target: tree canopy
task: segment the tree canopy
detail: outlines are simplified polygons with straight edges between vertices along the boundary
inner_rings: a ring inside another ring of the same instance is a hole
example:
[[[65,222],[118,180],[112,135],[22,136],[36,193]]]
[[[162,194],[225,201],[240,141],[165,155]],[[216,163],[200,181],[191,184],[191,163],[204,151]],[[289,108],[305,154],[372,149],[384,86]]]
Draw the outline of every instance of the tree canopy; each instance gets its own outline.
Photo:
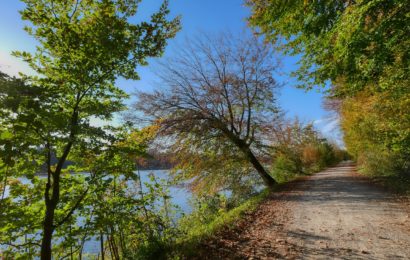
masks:
[[[282,42],[281,47],[289,53],[302,53],[302,65],[297,74],[302,80],[302,84],[312,83],[307,87],[317,84],[325,84],[327,80],[331,80],[334,85],[342,81],[344,85],[337,88],[337,95],[351,95],[361,90],[366,86],[371,86],[375,90],[381,90],[395,87],[399,83],[403,88],[407,82],[409,34],[410,30],[408,14],[410,10],[408,4],[399,0],[390,1],[386,0],[346,1],[270,1],[249,0],[248,4],[252,9],[252,14],[249,19],[251,25],[255,27],[273,42]]]
[[[194,161],[194,152],[205,161],[210,160],[207,165],[221,165],[216,160],[229,161],[228,157],[235,158],[239,161],[244,161],[252,165],[269,187],[275,182],[257,158],[262,154],[264,145],[264,134],[267,130],[281,115],[276,102],[275,91],[279,85],[274,76],[274,72],[278,69],[278,64],[272,53],[272,48],[256,38],[252,37],[239,38],[228,34],[217,37],[205,37],[189,42],[177,55],[165,62],[159,75],[164,85],[164,89],[158,89],[151,93],[139,93],[135,108],[158,123],[160,134],[174,137],[179,156],[184,153]],[[215,167],[208,170],[197,164],[190,170],[200,179],[200,175],[209,172],[215,172]]]

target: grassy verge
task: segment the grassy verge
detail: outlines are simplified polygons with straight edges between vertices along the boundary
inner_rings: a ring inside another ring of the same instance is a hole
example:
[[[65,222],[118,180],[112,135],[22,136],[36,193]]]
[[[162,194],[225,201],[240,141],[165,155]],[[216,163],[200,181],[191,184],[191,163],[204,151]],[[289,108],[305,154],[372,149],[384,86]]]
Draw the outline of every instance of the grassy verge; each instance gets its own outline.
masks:
[[[252,197],[245,201],[240,205],[228,211],[218,213],[216,217],[212,221],[208,223],[204,223],[200,221],[191,220],[187,223],[182,224],[190,227],[186,227],[186,234],[185,234],[177,240],[176,246],[176,250],[178,255],[189,256],[195,255],[196,250],[200,243],[210,238],[215,235],[218,231],[225,227],[230,227],[232,226],[247,213],[254,211],[261,202],[268,196],[269,192],[268,190],[265,190],[260,193]]]

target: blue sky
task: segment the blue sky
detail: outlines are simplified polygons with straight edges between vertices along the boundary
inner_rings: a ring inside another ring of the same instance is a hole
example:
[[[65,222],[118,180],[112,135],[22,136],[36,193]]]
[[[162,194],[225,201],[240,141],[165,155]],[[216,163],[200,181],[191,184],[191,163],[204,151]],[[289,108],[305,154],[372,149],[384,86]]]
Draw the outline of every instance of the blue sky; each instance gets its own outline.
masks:
[[[244,6],[243,0],[170,0],[171,16],[182,15],[182,29],[178,34],[176,38],[170,41],[164,56],[172,55],[173,48],[191,36],[196,36],[201,33],[220,33],[226,31],[234,33],[242,33],[246,27],[246,18],[250,12],[248,8]],[[18,11],[23,8],[24,4],[17,0],[1,0],[0,7],[0,71],[15,75],[20,71],[27,73],[29,69],[25,64],[10,55],[11,51],[15,50],[34,51],[36,43],[23,29],[24,24],[21,20]],[[340,139],[336,118],[330,116],[322,107],[322,94],[315,90],[307,92],[303,90],[294,88],[295,80],[289,77],[281,77],[281,81],[286,83],[279,96],[280,105],[286,111],[289,117],[298,117],[305,122],[313,122],[327,136]],[[130,94],[135,90],[148,90],[152,88],[156,79],[155,72],[155,60],[147,67],[142,67],[138,69],[141,77],[141,81],[132,81],[120,80],[116,83]],[[161,0],[142,0],[136,20],[144,20],[160,6]],[[289,73],[296,68],[297,57],[283,57],[283,69],[285,73]]]

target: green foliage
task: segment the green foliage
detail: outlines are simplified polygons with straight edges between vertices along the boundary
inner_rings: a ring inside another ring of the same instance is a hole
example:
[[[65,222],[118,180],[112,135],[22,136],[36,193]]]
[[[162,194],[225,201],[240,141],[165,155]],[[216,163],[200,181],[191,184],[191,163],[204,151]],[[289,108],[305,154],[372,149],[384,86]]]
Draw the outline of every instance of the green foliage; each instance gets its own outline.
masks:
[[[409,79],[405,72],[408,68],[408,52],[410,27],[408,25],[409,6],[404,2],[399,0],[381,0],[339,1],[292,1],[288,2],[276,1],[248,0],[248,4],[252,7],[252,14],[249,20],[251,24],[256,27],[271,40],[276,42],[285,39],[280,45],[284,49],[289,52],[303,54],[302,65],[297,74],[305,81],[301,83],[324,84],[330,79],[333,83],[343,80],[347,86],[337,90],[339,94],[350,95],[370,84],[375,89],[383,89],[397,87],[392,84],[383,84],[394,78],[396,83]]]
[[[0,227],[1,242],[5,241],[16,256],[27,256],[27,245],[31,246],[29,255],[38,255],[41,238],[41,254],[44,259],[51,259],[51,240],[54,244],[55,257],[64,255],[71,246],[81,247],[78,242],[87,237],[87,228],[74,225],[82,214],[91,221],[90,205],[85,204],[89,195],[101,189],[110,187],[111,176],[124,176],[129,179],[135,167],[134,157],[144,154],[146,145],[126,141],[132,139],[132,133],[125,127],[95,126],[93,120],[112,120],[114,114],[126,109],[123,102],[128,95],[114,84],[119,77],[130,79],[139,79],[135,68],[140,65],[147,65],[147,58],[162,56],[168,39],[173,37],[179,28],[179,18],[168,20],[168,2],[164,1],[158,12],[154,13],[149,21],[137,24],[129,21],[136,14],[139,1],[119,0],[98,1],[94,0],[72,1],[24,0],[25,7],[21,12],[22,19],[31,23],[25,30],[38,41],[35,53],[13,52],[16,56],[22,58],[36,72],[36,76],[21,75],[21,79],[12,78],[0,73],[0,172],[3,194],[6,184],[10,184],[10,198],[0,200],[2,210],[1,223],[12,223]],[[18,185],[19,178],[27,178],[30,183],[26,185]],[[46,174],[46,178],[39,180],[36,176],[40,173]],[[82,177],[77,175],[86,172],[91,173],[90,177]],[[28,235],[29,244],[23,241],[23,235]],[[12,219],[18,214],[19,220]],[[17,179],[16,183],[9,182]]]
[[[228,211],[228,198],[224,195],[218,194],[213,195],[206,195],[199,197],[195,197],[191,202],[193,210],[192,213],[185,217],[185,220],[190,219],[194,219],[205,224],[206,223],[210,223],[215,217],[224,212]]]
[[[271,171],[273,176],[279,183],[283,183],[293,179],[294,178],[299,174],[300,174],[297,163],[295,161],[283,154],[282,154],[278,156],[277,156]]]
[[[410,194],[410,166],[407,158],[404,158],[401,153],[396,153],[376,145],[366,147],[364,151],[360,152],[358,157],[356,158],[359,164],[358,170],[362,173],[370,177],[377,182],[396,192],[404,194]]]
[[[302,55],[301,66],[295,74],[306,89],[316,85],[325,85],[330,81],[332,85],[328,96],[341,104],[334,109],[341,115],[341,123],[344,133],[346,145],[349,151],[362,165],[366,172],[383,175],[393,172],[397,174],[409,174],[410,142],[410,90],[409,85],[410,23],[410,6],[406,1],[394,0],[328,1],[273,1],[251,0],[247,2],[252,8],[251,24],[287,52]]]
[[[115,259],[154,259],[163,258],[165,254],[177,235],[177,230],[172,222],[175,217],[175,207],[169,203],[169,193],[167,189],[168,183],[159,183],[153,175],[150,177],[150,181],[142,184],[138,173],[131,178],[120,178],[111,180],[108,188],[102,189],[91,197],[93,210],[92,215],[96,216],[91,222],[90,230],[94,230],[95,235],[106,234],[106,246],[110,248],[110,256]]]

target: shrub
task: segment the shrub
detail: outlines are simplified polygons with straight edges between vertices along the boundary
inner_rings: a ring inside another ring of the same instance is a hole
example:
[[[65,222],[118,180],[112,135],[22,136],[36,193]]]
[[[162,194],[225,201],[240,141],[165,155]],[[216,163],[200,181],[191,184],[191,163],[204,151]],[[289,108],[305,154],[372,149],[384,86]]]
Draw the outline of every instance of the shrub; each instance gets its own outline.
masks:
[[[294,178],[299,173],[300,173],[296,160],[293,160],[288,156],[284,154],[280,154],[276,159],[273,165],[272,170],[272,175],[275,179],[277,181],[280,183],[286,182]]]

